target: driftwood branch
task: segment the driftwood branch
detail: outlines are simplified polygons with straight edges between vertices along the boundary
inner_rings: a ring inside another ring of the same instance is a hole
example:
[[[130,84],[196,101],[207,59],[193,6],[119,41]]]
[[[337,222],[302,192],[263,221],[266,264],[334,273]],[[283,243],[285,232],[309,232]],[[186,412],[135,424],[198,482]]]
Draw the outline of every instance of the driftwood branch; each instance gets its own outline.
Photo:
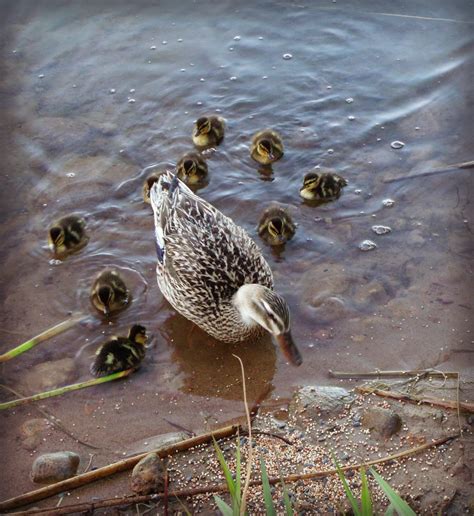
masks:
[[[0,511],[11,510],[49,497],[62,492],[71,490],[110,476],[116,473],[122,472],[131,469],[143,458],[153,452],[146,452],[114,463],[76,476],[4,501],[0,503]],[[163,458],[177,453],[207,442],[211,441],[213,437],[219,439],[233,435],[238,431],[239,425],[231,425],[184,440],[167,447],[156,450],[156,453]]]
[[[362,386],[360,387],[356,387],[356,391],[362,394],[375,394],[381,397],[392,398],[401,401],[406,401],[417,404],[426,404],[447,409],[458,410],[462,412],[474,413],[474,403],[449,400],[444,400],[437,398],[424,397],[416,396],[405,393],[395,392]]]
[[[424,177],[441,174],[452,172],[461,169],[468,169],[474,167],[474,161],[452,164],[441,167],[436,168],[432,170],[411,175],[408,175],[385,179],[383,183],[390,183],[397,182],[409,179],[413,179],[421,177]]]
[[[98,508],[123,506],[163,499],[166,494],[163,493],[138,496],[127,496],[120,498],[105,499],[92,503],[82,503],[65,506],[55,509],[38,509],[27,511],[14,513],[15,516],[38,515],[58,516],[68,514],[82,512],[92,512]],[[343,471],[358,470],[364,467],[371,466],[384,463],[420,453],[428,449],[439,446],[460,436],[455,434],[432,441],[416,447],[381,458],[354,465],[345,466],[340,468]],[[283,482],[287,483],[325,477],[337,474],[337,469],[331,469],[327,470],[318,470],[304,474],[295,474],[284,477],[273,477],[269,479],[270,484],[274,485]],[[227,492],[228,488],[226,484],[217,485],[172,491],[168,492],[168,497],[176,497],[181,498],[204,494]],[[254,486],[261,485],[261,480],[252,480],[249,485]]]
[[[428,370],[379,370],[364,372],[346,372],[329,370],[329,376],[335,378],[379,378],[402,377],[431,377],[447,379],[448,378],[458,378],[460,373],[451,371],[446,372],[426,369]]]

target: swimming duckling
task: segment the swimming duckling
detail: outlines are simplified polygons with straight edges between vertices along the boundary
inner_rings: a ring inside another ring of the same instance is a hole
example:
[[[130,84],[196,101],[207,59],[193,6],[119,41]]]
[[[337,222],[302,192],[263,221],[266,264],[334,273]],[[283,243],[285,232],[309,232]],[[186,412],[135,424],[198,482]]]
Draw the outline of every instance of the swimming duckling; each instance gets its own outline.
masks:
[[[191,186],[204,182],[208,173],[208,167],[204,159],[198,153],[187,153],[179,160],[176,166],[177,177],[186,184]]]
[[[294,236],[296,228],[288,212],[281,207],[271,206],[264,211],[260,219],[258,226],[258,232],[261,238],[267,242],[270,246],[278,246],[284,244]]]
[[[97,310],[107,316],[126,307],[130,300],[130,294],[128,289],[123,280],[115,270],[104,270],[98,275],[93,284],[91,291],[91,302]]]
[[[133,325],[130,330],[127,338],[114,336],[97,350],[95,359],[91,367],[91,373],[96,376],[103,376],[133,368],[134,369],[138,368],[145,355],[147,338],[145,326],[137,325]]]
[[[281,137],[277,132],[268,129],[259,132],[254,135],[250,149],[251,157],[256,161],[264,165],[268,165],[280,159],[284,154],[283,143]]]
[[[62,218],[52,224],[49,230],[48,237],[49,246],[57,257],[64,257],[83,248],[87,244],[88,240],[85,230],[85,220],[75,215],[71,215]]]
[[[150,198],[150,192],[151,188],[155,182],[157,182],[159,178],[159,175],[155,174],[150,174],[152,175],[148,176],[143,185],[142,193],[144,202],[149,204],[151,203]]]
[[[223,118],[213,115],[211,116],[207,116],[197,119],[194,126],[192,138],[195,145],[199,147],[207,147],[219,145],[222,141],[224,137],[225,127],[225,122]]]
[[[340,195],[343,187],[347,186],[348,182],[342,177],[334,173],[328,172],[311,172],[306,174],[303,181],[303,185],[300,190],[300,196],[307,200],[316,200],[325,201],[337,199]]]

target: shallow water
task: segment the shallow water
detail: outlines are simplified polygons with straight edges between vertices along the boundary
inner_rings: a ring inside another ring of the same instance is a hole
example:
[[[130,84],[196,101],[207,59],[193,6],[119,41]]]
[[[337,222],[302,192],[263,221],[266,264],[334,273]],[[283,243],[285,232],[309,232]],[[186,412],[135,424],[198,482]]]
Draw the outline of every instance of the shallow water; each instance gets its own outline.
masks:
[[[88,313],[91,320],[2,366],[2,382],[26,394],[39,382],[33,367],[43,362],[73,357],[77,363],[73,380],[88,378],[91,356],[106,334],[125,333],[132,323],[143,323],[153,336],[145,365],[128,381],[49,400],[42,404],[80,438],[105,449],[96,462],[103,464],[133,442],[173,429],[168,420],[195,431],[242,414],[240,368],[232,353],[238,353],[244,361],[251,401],[267,392],[267,401],[289,397],[298,384],[328,383],[328,369],[359,371],[427,367],[454,368],[468,374],[472,347],[472,168],[397,182],[385,181],[472,159],[474,11],[470,2],[447,3],[430,1],[393,4],[381,1],[339,2],[256,2],[141,3],[94,6],[65,2],[19,2],[2,8],[3,29],[0,86],[2,177],[2,352],[77,311]],[[209,157],[210,183],[198,193],[248,230],[260,245],[273,270],[277,288],[291,304],[293,334],[305,361],[299,369],[289,366],[268,338],[255,345],[229,346],[214,341],[173,311],[161,296],[156,283],[152,211],[141,199],[141,185],[151,170],[173,166],[184,151],[192,150],[191,133],[193,121],[204,113],[218,113],[228,121],[225,140]],[[118,268],[132,287],[132,305],[109,323],[103,322],[90,305],[88,295],[93,278],[105,265]],[[15,442],[20,422],[36,414],[33,406],[3,415],[6,431],[1,438],[8,469],[20,473],[2,487],[2,498],[29,489],[30,454]],[[72,212],[86,217],[90,244],[60,264],[54,262],[46,245],[47,228],[54,219]],[[334,169],[350,182],[339,200],[317,207],[304,203],[298,194],[304,174],[317,165]],[[288,206],[298,226],[295,238],[278,252],[261,242],[255,229],[261,212],[274,200]],[[267,126],[283,134],[286,156],[273,166],[271,175],[261,173],[247,153],[251,135]],[[392,232],[378,236],[371,228],[375,225],[389,226]],[[378,245],[365,253],[358,247],[367,238]],[[40,452],[61,448],[50,440],[41,444]],[[392,207],[383,206],[386,198],[395,201]]]

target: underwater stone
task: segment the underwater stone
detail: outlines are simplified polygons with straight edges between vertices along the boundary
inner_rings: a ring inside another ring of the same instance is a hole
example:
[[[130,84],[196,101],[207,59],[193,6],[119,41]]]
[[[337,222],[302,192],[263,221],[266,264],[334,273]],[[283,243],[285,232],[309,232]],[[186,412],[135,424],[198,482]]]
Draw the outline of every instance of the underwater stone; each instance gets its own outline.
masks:
[[[160,457],[155,453],[150,453],[145,457],[134,467],[131,479],[131,489],[136,493],[144,495],[161,491],[164,486],[165,470],[164,464]]]
[[[64,452],[57,452],[44,454],[36,458],[33,464],[31,474],[32,481],[36,483],[52,483],[67,479],[75,475],[77,471],[80,461],[79,455],[70,451],[66,451]]]

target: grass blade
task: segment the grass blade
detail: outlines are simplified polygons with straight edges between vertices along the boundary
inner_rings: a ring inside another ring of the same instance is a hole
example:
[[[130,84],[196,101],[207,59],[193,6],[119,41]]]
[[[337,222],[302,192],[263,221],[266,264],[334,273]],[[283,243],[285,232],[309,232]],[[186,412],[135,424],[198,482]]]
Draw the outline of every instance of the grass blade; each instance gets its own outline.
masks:
[[[399,515],[400,516],[416,516],[416,514],[410,507],[399,495],[373,468],[370,468],[370,471],[381,488],[390,501],[392,506]]]
[[[33,395],[28,397],[20,398],[8,402],[0,403],[0,410],[4,410],[8,409],[31,402],[57,396],[72,391],[104,383],[125,377],[131,373],[136,369],[127,369],[127,370],[111,374],[107,376],[93,379],[86,381],[61,387]]]
[[[214,445],[218,458],[221,468],[224,474],[231,498],[233,500],[235,500],[235,484],[230,470],[228,466],[224,456],[216,440],[213,438]]]
[[[372,516],[373,513],[371,496],[367,480],[367,477],[365,468],[361,468],[360,475],[361,473],[361,508],[363,516]]]
[[[292,505],[286,485],[283,480],[283,477],[280,471],[280,477],[282,486],[283,496],[284,503],[286,516],[292,516],[295,514],[294,513]]]
[[[233,516],[233,512],[232,508],[217,495],[214,495],[214,499],[216,504],[221,512],[224,516]]]
[[[276,513],[272,498],[271,490],[266,469],[265,464],[262,458],[260,458],[260,462],[262,482],[262,487],[267,516],[276,516]]]
[[[236,461],[235,484],[235,498],[240,508],[241,496],[241,463],[240,440],[239,433],[237,436],[236,453]]]
[[[385,516],[393,516],[395,515],[395,511],[394,508],[392,504],[390,504],[385,513]]]
[[[334,463],[335,463],[338,475],[343,485],[345,493],[350,503],[355,516],[362,516],[361,510],[356,499],[353,494],[342,471],[335,455],[332,451],[331,453],[333,458]]]

